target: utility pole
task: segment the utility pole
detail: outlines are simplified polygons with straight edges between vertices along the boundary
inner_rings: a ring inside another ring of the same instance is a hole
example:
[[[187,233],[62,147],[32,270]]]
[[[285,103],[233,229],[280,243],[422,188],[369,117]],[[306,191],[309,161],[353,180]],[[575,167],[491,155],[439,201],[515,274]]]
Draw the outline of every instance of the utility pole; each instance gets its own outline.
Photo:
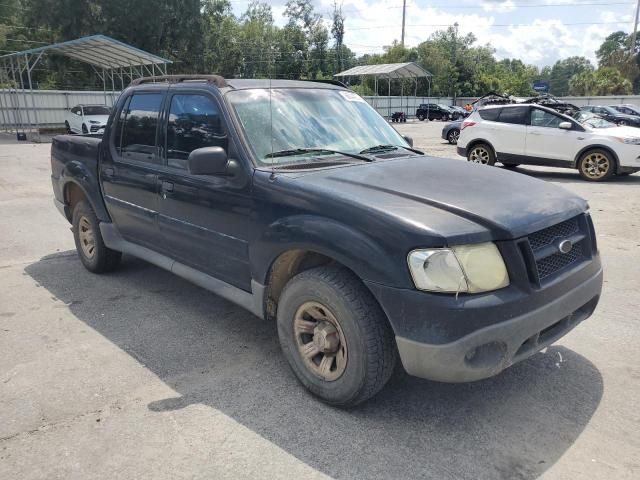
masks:
[[[402,47],[404,47],[405,43],[405,26],[406,6],[406,0],[403,0],[402,22],[402,26],[401,43]],[[639,4],[640,6],[640,0],[638,0]],[[636,24],[637,22],[637,16],[636,18]]]
[[[636,39],[638,22],[639,18],[640,8],[640,0],[637,1],[634,28],[631,40],[631,46],[630,44],[631,54],[635,56],[636,50]]]
[[[457,77],[457,67],[456,69],[457,61],[457,45],[458,29],[459,25],[456,21],[454,24],[454,33],[453,37],[454,41],[453,48],[453,67]],[[456,93],[456,86],[457,78],[452,77],[451,91],[450,93],[453,99],[455,105]]]

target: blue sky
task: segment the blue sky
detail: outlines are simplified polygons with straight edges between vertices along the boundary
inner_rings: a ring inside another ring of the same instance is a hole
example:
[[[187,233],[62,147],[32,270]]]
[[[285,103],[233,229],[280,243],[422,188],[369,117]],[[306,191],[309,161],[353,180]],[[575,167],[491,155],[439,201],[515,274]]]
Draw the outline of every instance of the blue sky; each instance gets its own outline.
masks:
[[[550,65],[559,59],[574,55],[583,55],[595,62],[595,51],[609,33],[618,30],[631,31],[635,12],[635,2],[630,0],[435,0],[407,0],[406,45],[417,45],[435,31],[458,22],[460,34],[473,32],[481,44],[489,43],[494,47],[498,58],[515,57],[539,66]],[[402,0],[343,0],[343,9],[346,19],[346,30],[345,43],[359,54],[380,52],[384,46],[401,37]],[[315,9],[329,21],[333,0],[314,0]],[[284,1],[277,0],[271,2],[276,23],[283,24]],[[231,0],[235,11],[239,15],[246,7],[249,0]]]

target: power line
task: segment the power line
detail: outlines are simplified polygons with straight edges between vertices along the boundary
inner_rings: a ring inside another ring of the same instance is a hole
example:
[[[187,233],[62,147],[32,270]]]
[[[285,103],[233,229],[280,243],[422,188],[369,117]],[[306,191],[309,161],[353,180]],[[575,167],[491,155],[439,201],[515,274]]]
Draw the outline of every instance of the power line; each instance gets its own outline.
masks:
[[[620,25],[628,22],[619,21],[615,22],[581,22],[569,23],[557,22],[553,21],[552,25],[557,26],[576,26],[599,25]],[[519,24],[515,23],[495,24],[482,25],[484,28],[503,27],[536,27],[537,25],[530,23]],[[395,26],[391,24],[387,24],[385,25],[380,25],[365,27],[351,27],[348,31],[379,29],[385,29]],[[408,24],[407,27],[450,27],[452,24],[447,23],[445,24]]]

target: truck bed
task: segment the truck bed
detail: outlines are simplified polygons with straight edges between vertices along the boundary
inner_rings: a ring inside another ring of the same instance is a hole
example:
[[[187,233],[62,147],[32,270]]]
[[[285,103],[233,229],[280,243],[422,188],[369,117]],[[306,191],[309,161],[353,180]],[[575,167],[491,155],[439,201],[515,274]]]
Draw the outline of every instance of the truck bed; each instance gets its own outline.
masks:
[[[102,136],[89,134],[85,135],[58,135],[53,138],[51,152],[52,182],[55,199],[62,204],[66,203],[64,187],[71,176],[75,183],[80,186],[92,200],[102,204],[102,199],[97,195],[94,199],[95,190],[98,186],[98,155]]]

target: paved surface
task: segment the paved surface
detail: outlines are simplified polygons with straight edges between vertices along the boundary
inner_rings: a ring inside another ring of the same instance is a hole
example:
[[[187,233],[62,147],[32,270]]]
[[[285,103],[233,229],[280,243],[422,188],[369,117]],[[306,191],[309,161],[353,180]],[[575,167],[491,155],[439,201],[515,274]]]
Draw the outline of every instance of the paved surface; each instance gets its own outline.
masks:
[[[332,408],[315,401],[296,383],[279,351],[275,325],[260,321],[239,308],[146,263],[127,257],[118,272],[98,277],[85,271],[76,257],[69,227],[51,204],[48,145],[0,144],[0,479],[266,478],[415,479],[640,479],[640,375],[639,322],[640,175],[596,185],[581,182],[575,172],[534,168],[519,171],[560,185],[590,200],[606,271],[603,299],[595,315],[552,347],[492,379],[467,385],[445,385],[412,378],[398,372],[380,396],[350,412]],[[414,137],[417,146],[442,155],[455,156],[454,149],[438,140],[441,122],[401,125],[402,131]]]

